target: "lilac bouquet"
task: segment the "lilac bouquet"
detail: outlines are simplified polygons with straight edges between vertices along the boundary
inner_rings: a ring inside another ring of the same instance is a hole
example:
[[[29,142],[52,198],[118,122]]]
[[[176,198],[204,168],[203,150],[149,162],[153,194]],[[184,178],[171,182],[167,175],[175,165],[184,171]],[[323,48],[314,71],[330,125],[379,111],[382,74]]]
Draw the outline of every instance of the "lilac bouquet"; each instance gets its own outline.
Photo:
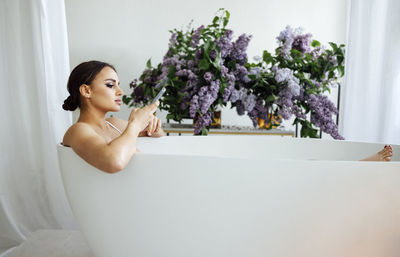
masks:
[[[251,36],[243,34],[233,41],[233,31],[226,28],[230,15],[228,11],[220,9],[218,14],[208,26],[203,26],[185,31],[175,29],[171,31],[171,36],[168,50],[164,57],[162,62],[153,68],[149,59],[147,63],[147,68],[138,80],[132,81],[130,85],[133,90],[132,95],[123,97],[123,102],[129,106],[147,103],[154,97],[161,88],[162,84],[167,90],[160,102],[160,109],[168,111],[167,118],[178,121],[188,117],[195,119],[195,134],[208,135],[208,127],[212,121],[214,112],[221,106],[226,106],[229,100],[234,103],[240,113],[244,113],[244,110],[252,110],[255,105],[255,97],[246,89],[235,89],[235,85],[243,83],[247,78],[248,71],[245,66],[247,62],[247,56],[246,52]]]
[[[304,34],[301,29],[293,29],[288,26],[277,38],[279,45],[274,55],[265,50],[262,59],[256,63],[246,64],[250,71],[248,76],[249,80],[246,86],[257,99],[257,106],[251,113],[257,118],[267,119],[272,116],[277,116],[287,120],[295,117],[293,125],[301,125],[300,137],[318,137],[318,127],[322,132],[330,134],[335,139],[343,139],[333,118],[338,112],[335,106],[324,93],[338,85],[338,79],[344,75],[344,45],[339,46],[330,42],[331,49],[327,49],[317,41],[312,39],[311,34]]]
[[[167,90],[160,102],[160,108],[168,112],[167,119],[179,121],[185,118],[193,118],[195,122],[195,134],[207,135],[215,111],[229,102],[239,115],[247,114],[256,128],[260,119],[265,120],[269,129],[280,125],[281,119],[290,119],[294,117],[294,125],[301,125],[300,137],[318,137],[318,129],[329,134],[336,139],[343,139],[332,117],[338,112],[335,106],[325,94],[338,84],[338,79],[344,75],[344,45],[330,44],[330,49],[325,48],[309,34],[305,34],[299,29],[294,30],[288,26],[277,38],[279,46],[273,55],[267,51],[254,63],[248,63],[246,51],[252,36],[243,34],[233,41],[233,31],[226,28],[230,15],[228,11],[221,9],[210,25],[184,31],[175,29],[171,31],[168,51],[161,62],[154,68],[149,60],[146,68],[140,77],[131,82],[132,94],[123,96],[123,102],[129,106],[147,104],[164,86]]]

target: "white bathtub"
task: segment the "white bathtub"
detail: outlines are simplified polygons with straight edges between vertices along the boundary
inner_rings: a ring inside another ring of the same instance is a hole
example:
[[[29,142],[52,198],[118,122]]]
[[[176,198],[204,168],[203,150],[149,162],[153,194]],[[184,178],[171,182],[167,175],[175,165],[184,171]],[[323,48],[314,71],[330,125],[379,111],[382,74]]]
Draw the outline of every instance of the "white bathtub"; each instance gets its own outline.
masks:
[[[143,138],[137,143],[141,152],[136,154],[124,170],[115,174],[104,173],[89,165],[75,154],[70,148],[58,146],[65,188],[76,219],[91,248],[97,257],[303,257],[396,257],[400,256],[400,162],[361,162],[355,161],[380,150],[382,145],[362,143],[258,136],[223,136],[219,137],[166,137],[158,139]],[[400,152],[399,146],[394,146],[395,160],[397,160]]]

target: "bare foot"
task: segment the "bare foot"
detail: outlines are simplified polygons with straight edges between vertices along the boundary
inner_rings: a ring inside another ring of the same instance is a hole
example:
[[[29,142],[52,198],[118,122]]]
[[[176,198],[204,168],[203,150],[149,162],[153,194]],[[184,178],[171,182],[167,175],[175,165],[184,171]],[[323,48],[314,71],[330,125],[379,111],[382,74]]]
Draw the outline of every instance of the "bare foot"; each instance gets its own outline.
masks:
[[[359,161],[390,161],[393,154],[393,151],[391,146],[389,145],[387,145],[379,152],[371,156],[361,160]]]

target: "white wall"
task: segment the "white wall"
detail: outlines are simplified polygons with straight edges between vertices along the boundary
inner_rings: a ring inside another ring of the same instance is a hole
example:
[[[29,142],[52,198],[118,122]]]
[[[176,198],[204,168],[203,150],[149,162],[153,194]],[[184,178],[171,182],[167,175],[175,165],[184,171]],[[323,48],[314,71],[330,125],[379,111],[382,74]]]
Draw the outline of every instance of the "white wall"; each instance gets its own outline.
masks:
[[[130,93],[129,84],[134,78],[138,78],[145,67],[146,61],[151,57],[154,64],[160,62],[167,49],[170,34],[168,30],[175,28],[184,28],[193,19],[193,27],[197,28],[200,24],[209,24],[218,8],[222,7],[227,9],[231,14],[229,27],[233,29],[236,36],[245,33],[254,35],[248,50],[249,57],[261,55],[264,49],[272,51],[277,47],[276,38],[281,30],[287,25],[294,27],[302,27],[308,32],[312,33],[314,38],[325,44],[329,41],[340,43],[345,43],[346,29],[346,0],[257,0],[243,1],[205,0],[201,1],[183,0],[158,1],[154,0],[141,1],[117,0],[112,1],[104,0],[65,0],[69,40],[71,69],[82,61],[94,59],[106,61],[116,66],[124,93]],[[250,119],[246,116],[238,116],[234,110],[224,109],[222,115],[222,124],[251,125]],[[125,106],[118,115],[123,118],[127,118],[129,112]],[[335,93],[331,96],[335,100]]]

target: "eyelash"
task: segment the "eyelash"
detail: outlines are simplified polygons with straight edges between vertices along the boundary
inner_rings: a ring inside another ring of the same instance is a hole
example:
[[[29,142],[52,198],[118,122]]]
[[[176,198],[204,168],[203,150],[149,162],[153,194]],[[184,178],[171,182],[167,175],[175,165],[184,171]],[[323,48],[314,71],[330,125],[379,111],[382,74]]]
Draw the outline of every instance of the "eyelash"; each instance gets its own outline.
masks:
[[[106,84],[107,87],[112,88],[114,85],[115,84]]]

